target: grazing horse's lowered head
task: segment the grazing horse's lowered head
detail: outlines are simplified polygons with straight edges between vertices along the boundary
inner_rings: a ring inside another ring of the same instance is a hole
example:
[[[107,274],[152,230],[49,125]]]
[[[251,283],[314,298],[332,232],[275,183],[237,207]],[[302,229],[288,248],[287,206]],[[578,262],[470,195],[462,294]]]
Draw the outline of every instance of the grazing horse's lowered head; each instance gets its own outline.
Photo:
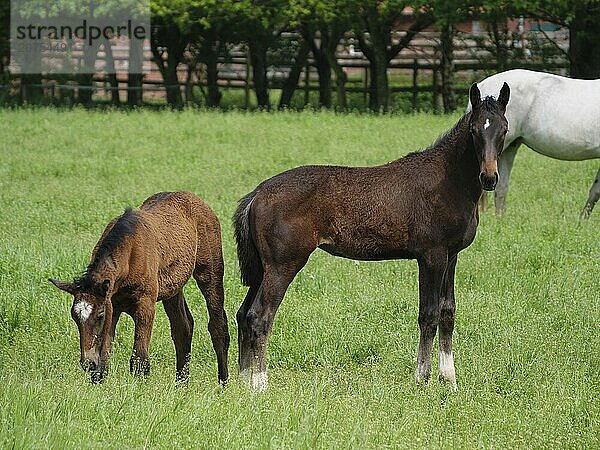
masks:
[[[77,325],[80,336],[80,364],[85,371],[91,371],[92,381],[101,381],[105,373],[109,350],[111,343],[104,341],[110,336],[109,329],[111,325],[105,318],[112,316],[111,289],[113,282],[109,279],[105,279],[96,281],[85,276],[72,282],[64,282],[52,279],[49,280],[58,288],[73,295],[74,299],[71,309],[71,316]]]
[[[133,351],[130,360],[130,372],[137,376],[147,376],[150,371],[149,347],[157,302],[161,302],[169,320],[176,356],[176,380],[185,382],[189,377],[189,368],[194,321],[182,290],[192,276],[205,299],[209,317],[208,329],[217,358],[219,382],[225,383],[228,378],[227,357],[229,342],[227,318],[224,308],[223,264],[220,224],[217,217],[204,201],[191,192],[160,192],[146,199],[137,211],[126,209],[124,213],[110,222],[93,250],[90,262],[82,276],[70,283],[49,279],[59,289],[73,295],[74,299],[71,309],[71,315],[78,328],[80,336],[80,361],[83,368],[91,372],[91,381],[96,382],[102,381],[108,371],[108,363],[115,335],[117,322],[122,313],[131,316],[135,325]]]
[[[508,122],[505,116],[506,107],[510,96],[510,89],[507,83],[503,84],[497,100],[492,97],[487,97],[482,100],[481,95],[476,83],[470,87],[470,98],[472,109],[470,120],[470,131],[480,166],[479,178],[483,189],[489,191],[493,191],[497,185],[499,177],[498,170],[498,159],[503,149],[505,136],[508,131]]]

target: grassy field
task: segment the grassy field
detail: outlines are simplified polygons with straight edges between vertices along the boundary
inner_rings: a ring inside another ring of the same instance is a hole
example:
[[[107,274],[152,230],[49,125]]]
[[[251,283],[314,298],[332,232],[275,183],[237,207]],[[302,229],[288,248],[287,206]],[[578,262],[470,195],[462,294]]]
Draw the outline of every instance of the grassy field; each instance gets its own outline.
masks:
[[[42,110],[0,111],[0,408],[0,448],[63,447],[122,448],[158,447],[211,448],[325,448],[438,447],[497,448],[598,447],[600,432],[600,209],[581,226],[577,220],[599,161],[563,162],[542,157],[523,147],[516,161],[506,215],[497,219],[489,208],[483,214],[475,243],[459,257],[456,282],[457,318],[454,343],[459,392],[452,394],[436,380],[421,388],[413,380],[418,335],[416,262],[357,263],[316,252],[290,288],[278,313],[270,343],[270,388],[262,395],[249,393],[236,376],[237,347],[235,313],[246,291],[240,284],[230,219],[239,198],[264,179],[288,168],[310,163],[361,165],[381,164],[429,144],[459,117],[420,115],[381,117],[317,113],[99,112]],[[223,390],[217,384],[216,362],[206,329],[207,317],[204,301],[193,283],[186,285],[186,295],[196,321],[190,384],[186,387],[174,385],[175,358],[166,316],[159,306],[151,345],[152,373],[146,381],[132,379],[127,370],[134,329],[128,317],[120,321],[109,376],[103,385],[91,385],[79,366],[78,332],[69,315],[71,298],[46,282],[48,276],[70,280],[86,268],[91,250],[108,221],[130,205],[137,206],[154,191],[190,189],[205,199],[221,219],[224,239],[226,305],[233,340],[230,355],[231,383]]]

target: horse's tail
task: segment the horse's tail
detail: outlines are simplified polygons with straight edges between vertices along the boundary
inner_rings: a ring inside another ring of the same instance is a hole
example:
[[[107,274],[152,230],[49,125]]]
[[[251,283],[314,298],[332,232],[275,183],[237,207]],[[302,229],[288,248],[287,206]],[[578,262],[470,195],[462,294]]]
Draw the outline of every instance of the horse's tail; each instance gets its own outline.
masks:
[[[235,236],[237,244],[237,250],[242,284],[246,286],[258,286],[262,280],[263,272],[262,262],[250,231],[249,216],[256,193],[255,190],[242,198],[240,201],[233,218],[235,230]]]

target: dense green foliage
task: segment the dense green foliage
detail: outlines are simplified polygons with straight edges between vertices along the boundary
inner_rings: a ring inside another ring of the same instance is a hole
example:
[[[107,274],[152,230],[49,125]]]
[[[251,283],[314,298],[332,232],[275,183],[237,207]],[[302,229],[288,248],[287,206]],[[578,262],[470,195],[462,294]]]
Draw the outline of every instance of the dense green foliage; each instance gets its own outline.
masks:
[[[279,107],[288,107],[299,82],[299,74],[310,56],[319,78],[319,106],[344,110],[348,108],[346,85],[348,73],[340,67],[336,57],[338,43],[352,40],[368,61],[369,78],[368,103],[370,109],[377,112],[394,110],[391,95],[394,87],[388,78],[389,62],[410,45],[416,34],[433,25],[440,33],[436,56],[432,58],[437,64],[441,78],[441,92],[446,113],[454,111],[457,103],[454,84],[453,48],[457,24],[471,20],[481,21],[485,36],[475,36],[476,45],[491,52],[493,68],[498,71],[542,63],[559,55],[568,58],[571,76],[581,78],[600,78],[600,35],[597,31],[600,23],[600,6],[596,0],[567,0],[377,0],[260,0],[150,0],[153,29],[150,48],[164,82],[167,104],[180,109],[185,103],[179,84],[186,77],[186,102],[199,102],[190,86],[198,77],[202,79],[204,104],[211,107],[221,106],[222,96],[218,75],[232,48],[248,50],[251,85],[259,107],[270,110],[273,83],[283,90]],[[569,29],[570,48],[566,53],[554,42],[541,37],[529,43],[538,59],[534,61],[524,50],[519,33],[508,31],[507,20],[521,16],[552,22]],[[10,102],[38,103],[44,101],[40,76],[24,75],[20,90],[0,88],[1,99],[11,93]],[[0,55],[0,85],[11,79],[5,68],[8,62],[8,0],[1,0],[0,9]],[[142,99],[139,90],[142,75],[135,74],[127,78],[129,105],[141,105]],[[87,105],[92,103],[91,89],[79,89],[75,101]],[[81,10],[82,0],[65,0],[57,3],[66,10]],[[112,11],[124,2],[103,1],[97,11]],[[118,104],[116,76],[107,79],[114,89],[110,102]],[[299,35],[290,46],[281,35],[287,31],[295,31]],[[87,87],[92,84],[91,77],[72,77],[72,81]],[[288,62],[273,64],[273,54],[285,54]],[[280,73],[275,83],[268,72],[274,68]],[[43,2],[33,0],[27,3],[43,10]],[[335,82],[336,99],[332,99],[332,78]],[[392,32],[400,29],[405,32],[400,39]],[[184,64],[187,69],[187,75],[177,74]],[[54,77],[54,81],[65,84],[65,79]],[[127,0],[126,5],[139,0]],[[72,102],[72,94],[65,101]]]
[[[600,310],[599,210],[583,225],[576,221],[597,168],[596,161],[564,162],[542,157],[523,147],[515,163],[506,215],[500,218],[485,210],[475,242],[459,256],[456,285],[457,309],[455,352],[459,391],[453,395],[436,380],[419,389],[413,380],[417,343],[417,270],[414,261],[359,263],[316,252],[291,286],[277,316],[270,344],[270,388],[263,396],[249,393],[235,375],[237,354],[235,313],[246,291],[240,284],[230,219],[238,199],[268,177],[289,168],[308,163],[375,165],[428,145],[459,116],[410,115],[377,117],[321,113],[113,112],[37,110],[0,111],[0,375],[0,448],[64,447],[127,448],[153,447],[234,448],[395,447],[596,448],[600,431],[600,368],[598,361]],[[192,282],[185,291],[196,322],[190,383],[188,387],[174,386],[175,358],[165,315],[159,305],[151,347],[152,372],[147,381],[134,380],[127,372],[132,339],[132,320],[124,317],[119,324],[110,374],[103,385],[90,385],[78,364],[78,331],[69,316],[70,299],[47,282],[48,276],[69,279],[85,268],[92,249],[108,220],[156,191],[188,189],[203,197],[221,218],[226,269],[225,290],[232,340],[230,359],[231,382],[224,391],[218,387],[215,358],[206,329],[205,302]]]

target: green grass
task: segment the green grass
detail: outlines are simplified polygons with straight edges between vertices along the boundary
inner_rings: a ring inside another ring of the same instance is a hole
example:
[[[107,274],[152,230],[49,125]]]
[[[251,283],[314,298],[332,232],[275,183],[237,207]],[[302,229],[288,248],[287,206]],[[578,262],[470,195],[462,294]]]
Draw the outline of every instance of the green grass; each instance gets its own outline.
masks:
[[[457,270],[457,313],[455,353],[459,391],[453,395],[435,379],[425,387],[414,386],[413,375],[417,343],[417,270],[414,261],[359,263],[316,252],[290,288],[277,316],[270,342],[270,389],[263,395],[250,394],[236,376],[237,345],[234,315],[246,291],[240,284],[230,219],[238,199],[264,179],[289,168],[308,163],[362,165],[377,165],[429,144],[459,117],[422,115],[382,117],[322,113],[93,112],[32,109],[0,112],[0,396],[0,448],[58,447],[135,448],[146,447],[285,448],[476,447],[497,448],[598,447],[600,431],[600,283],[599,210],[582,226],[577,220],[599,162],[562,162],[543,157],[523,147],[516,160],[506,215],[497,219],[489,209],[483,213],[476,241],[460,255]],[[120,320],[109,377],[103,385],[90,385],[78,364],[78,331],[69,316],[70,298],[47,283],[47,277],[71,279],[86,267],[92,249],[108,220],[157,191],[190,189],[205,199],[223,222],[226,304],[232,336],[230,359],[231,383],[223,390],[217,386],[216,362],[206,329],[207,317],[204,301],[192,282],[186,286],[186,296],[196,320],[190,385],[183,387],[174,385],[174,352],[165,315],[159,305],[151,346],[152,372],[147,381],[134,380],[127,372],[132,339],[132,320]]]

